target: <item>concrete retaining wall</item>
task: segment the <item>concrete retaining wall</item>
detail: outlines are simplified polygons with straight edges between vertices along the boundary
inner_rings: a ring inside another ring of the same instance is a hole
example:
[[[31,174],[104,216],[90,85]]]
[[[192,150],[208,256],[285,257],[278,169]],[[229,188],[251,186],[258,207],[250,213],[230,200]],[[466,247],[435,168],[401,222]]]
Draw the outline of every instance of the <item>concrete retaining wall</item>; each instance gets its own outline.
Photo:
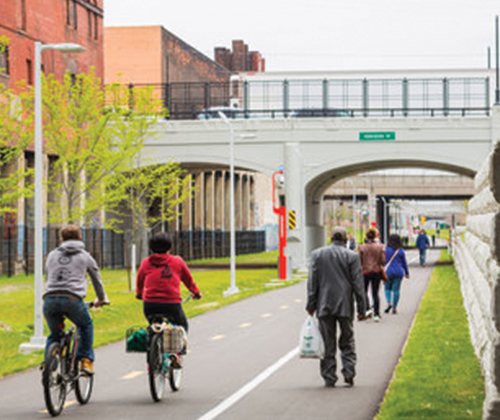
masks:
[[[483,418],[489,420],[500,419],[500,146],[498,143],[476,176],[475,183],[476,194],[469,204],[469,213],[466,224],[465,244],[459,237],[456,241],[455,252],[455,263],[461,280],[462,290],[465,305],[468,316],[473,346],[480,361],[485,381],[486,391],[486,398],[484,403]]]

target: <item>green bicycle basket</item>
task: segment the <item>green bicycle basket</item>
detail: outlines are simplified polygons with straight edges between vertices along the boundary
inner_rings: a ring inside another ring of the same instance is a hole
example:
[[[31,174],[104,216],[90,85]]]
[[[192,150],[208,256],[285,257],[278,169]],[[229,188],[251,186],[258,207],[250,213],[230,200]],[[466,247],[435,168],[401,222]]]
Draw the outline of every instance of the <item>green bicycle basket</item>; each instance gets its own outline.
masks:
[[[126,352],[147,352],[148,348],[148,344],[149,340],[148,333],[145,328],[141,327],[132,327],[127,330],[126,335]]]

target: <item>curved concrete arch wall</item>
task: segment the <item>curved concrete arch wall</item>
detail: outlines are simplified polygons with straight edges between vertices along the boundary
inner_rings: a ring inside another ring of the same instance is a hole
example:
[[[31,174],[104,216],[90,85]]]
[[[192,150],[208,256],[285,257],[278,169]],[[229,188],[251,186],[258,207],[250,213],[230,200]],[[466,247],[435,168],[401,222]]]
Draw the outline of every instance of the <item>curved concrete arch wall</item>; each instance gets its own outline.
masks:
[[[420,168],[442,170],[467,176],[472,178],[475,174],[475,170],[470,167],[460,166],[456,163],[452,164],[444,162],[440,160],[423,160],[422,156],[418,159],[397,158],[393,155],[377,159],[375,156],[362,162],[359,158],[353,157],[349,166],[345,160],[333,162],[329,168],[320,173],[318,169],[314,172],[315,177],[309,180],[305,187],[306,235],[306,256],[315,249],[325,245],[326,243],[326,230],[323,224],[323,211],[322,206],[323,202],[322,197],[329,186],[341,179],[361,173],[376,170],[398,168]]]

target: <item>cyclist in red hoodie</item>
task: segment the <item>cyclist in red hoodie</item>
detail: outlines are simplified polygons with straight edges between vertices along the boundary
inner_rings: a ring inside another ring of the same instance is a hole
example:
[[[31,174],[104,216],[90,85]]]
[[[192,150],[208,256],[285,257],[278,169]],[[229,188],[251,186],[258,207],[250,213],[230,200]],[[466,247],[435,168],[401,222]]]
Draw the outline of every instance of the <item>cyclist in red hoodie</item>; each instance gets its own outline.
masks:
[[[161,232],[154,235],[149,242],[149,247],[154,254],[143,260],[137,276],[136,297],[144,302],[144,313],[148,321],[151,316],[161,314],[174,324],[182,326],[188,332],[188,322],[182,307],[182,299],[180,289],[181,281],[193,295],[193,299],[201,299],[201,294],[185,262],[180,256],[174,256],[169,254],[172,244],[171,238],[168,234]]]

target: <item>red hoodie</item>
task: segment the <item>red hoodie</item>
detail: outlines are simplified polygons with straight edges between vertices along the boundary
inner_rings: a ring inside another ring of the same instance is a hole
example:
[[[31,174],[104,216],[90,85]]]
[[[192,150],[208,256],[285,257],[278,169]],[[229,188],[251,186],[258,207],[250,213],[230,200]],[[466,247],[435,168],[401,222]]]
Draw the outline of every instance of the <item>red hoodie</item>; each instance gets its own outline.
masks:
[[[199,291],[185,262],[180,256],[173,256],[169,254],[155,254],[143,260],[137,276],[136,297],[146,302],[169,303],[181,303],[180,282],[182,281],[187,288],[194,294],[199,294]]]

